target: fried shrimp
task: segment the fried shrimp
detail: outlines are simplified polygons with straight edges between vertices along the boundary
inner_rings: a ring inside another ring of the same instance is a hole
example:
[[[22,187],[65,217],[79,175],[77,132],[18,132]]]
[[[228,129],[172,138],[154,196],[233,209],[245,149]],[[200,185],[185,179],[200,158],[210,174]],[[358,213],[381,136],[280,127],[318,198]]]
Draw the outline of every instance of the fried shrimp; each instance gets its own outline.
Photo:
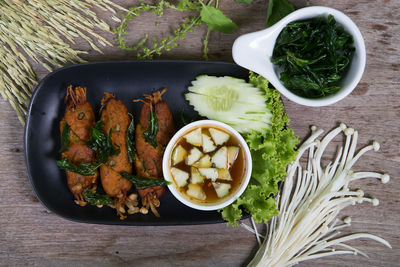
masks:
[[[69,127],[69,136],[65,137],[68,139],[68,146],[65,151],[62,152],[62,159],[66,158],[72,163],[76,165],[83,163],[93,163],[95,160],[95,154],[86,144],[91,135],[91,130],[95,123],[95,116],[91,104],[86,99],[86,88],[80,87],[73,88],[71,85],[67,89],[67,93],[65,98],[66,106],[65,114],[60,123],[60,130],[63,135],[64,127]],[[76,203],[81,206],[85,206],[87,203],[84,198],[83,194],[83,190],[87,188],[92,191],[96,190],[98,174],[97,172],[91,176],[86,176],[76,173],[70,171],[66,171],[67,181],[68,186],[75,198]]]
[[[151,95],[144,95],[144,100],[135,100],[134,102],[143,102],[139,123],[136,128],[136,148],[137,154],[135,158],[135,164],[137,175],[146,178],[162,178],[162,159],[165,148],[175,131],[173,118],[169,108],[167,102],[162,100],[162,95],[167,91],[165,90],[155,92]],[[143,207],[150,209],[158,217],[160,216],[156,208],[160,205],[159,197],[165,192],[165,186],[154,186],[148,188],[139,190]],[[148,134],[151,128],[157,130],[155,138],[155,143],[150,141]],[[147,139],[145,134],[145,133],[147,133]]]
[[[132,183],[121,176],[120,172],[132,173],[132,166],[128,158],[126,143],[126,138],[127,130],[131,120],[126,107],[120,100],[117,100],[113,94],[106,93],[102,100],[101,115],[101,120],[104,125],[103,131],[107,135],[111,130],[111,139],[114,146],[120,150],[119,154],[110,156],[107,162],[100,166],[101,183],[107,195],[113,198],[115,203],[115,208],[121,219],[126,218],[125,213],[126,213],[125,206],[129,208],[128,213],[132,213],[135,209],[137,199],[133,200],[127,196],[127,192],[131,189]]]

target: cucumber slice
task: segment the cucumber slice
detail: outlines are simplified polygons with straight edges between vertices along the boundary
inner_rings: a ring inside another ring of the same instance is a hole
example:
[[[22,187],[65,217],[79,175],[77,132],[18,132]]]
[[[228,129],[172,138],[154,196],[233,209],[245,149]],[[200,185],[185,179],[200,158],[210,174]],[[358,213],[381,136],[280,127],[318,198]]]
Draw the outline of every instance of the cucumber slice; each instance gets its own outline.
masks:
[[[201,134],[202,134],[201,128],[198,128],[194,130],[183,136],[183,138],[185,138],[187,142],[195,146],[201,146],[202,144],[202,138]]]
[[[196,184],[200,183],[200,184],[204,182],[204,178],[199,172],[197,168],[191,167],[191,183]]]
[[[231,168],[236,160],[239,153],[239,147],[235,146],[230,146],[227,148],[228,158],[228,168]]]
[[[230,181],[232,181],[232,178],[230,174],[229,170],[225,169],[221,169],[219,170],[218,171],[218,179]]]
[[[201,185],[197,184],[192,184],[192,183],[188,185],[188,190],[186,192],[188,195],[200,200],[204,200],[206,199],[206,195]]]
[[[205,177],[214,181],[218,178],[218,170],[215,168],[200,168],[198,169],[201,175],[205,176]]]
[[[216,165],[214,166],[219,169],[225,169],[228,167],[227,163],[228,163],[227,159],[228,157],[227,152],[227,148],[226,146],[222,146],[213,156],[212,159],[212,163]]]
[[[204,153],[208,153],[213,151],[217,148],[216,147],[211,139],[208,135],[204,134],[202,134],[202,143],[203,151]]]
[[[229,194],[229,191],[231,187],[231,185],[226,183],[220,183],[212,182],[213,185],[218,197],[220,198],[224,197]]]
[[[173,166],[183,161],[186,157],[188,153],[187,153],[186,149],[184,149],[181,145],[177,145],[179,146],[175,147],[172,153],[172,164]]]
[[[188,173],[177,168],[173,167],[172,169],[171,167],[171,173],[178,187],[183,187],[187,185],[187,181],[189,177],[189,175]]]
[[[195,147],[190,150],[189,155],[187,158],[186,164],[188,165],[192,165],[193,164],[200,159],[203,155],[203,154],[200,150]]]
[[[230,135],[224,132],[213,128],[209,128],[209,130],[210,134],[216,145],[221,145],[228,141],[230,137]]]
[[[227,76],[221,77],[203,75],[197,77],[189,88],[189,93],[185,94],[185,97],[198,113],[202,116],[227,123],[237,130],[242,133],[248,133],[253,130],[263,132],[270,128],[270,120],[272,115],[266,104],[264,94],[266,93],[243,80]]]
[[[208,168],[212,167],[211,157],[207,154],[203,156],[199,161],[195,162],[192,166],[198,168]]]

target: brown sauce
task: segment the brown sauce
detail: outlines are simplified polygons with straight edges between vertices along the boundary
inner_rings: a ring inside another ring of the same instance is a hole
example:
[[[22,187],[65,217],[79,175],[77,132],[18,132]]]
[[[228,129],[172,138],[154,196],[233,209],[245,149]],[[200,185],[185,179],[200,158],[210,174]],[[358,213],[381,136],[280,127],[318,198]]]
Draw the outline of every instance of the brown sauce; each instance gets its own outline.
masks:
[[[183,136],[197,128],[193,128],[186,132],[178,139],[173,148],[180,145],[188,152],[194,147],[198,148],[202,153],[210,155],[212,157],[216,151],[220,148],[224,146],[235,146],[239,147],[239,152],[237,157],[232,166],[229,170],[232,180],[232,181],[223,180],[217,179],[216,182],[227,183],[231,185],[229,192],[229,194],[222,198],[218,197],[210,179],[205,178],[202,187],[206,195],[206,200],[200,200],[186,194],[187,186],[183,187],[178,187],[173,179],[172,179],[175,186],[182,195],[186,198],[194,202],[202,204],[216,204],[223,201],[228,198],[238,190],[243,181],[246,172],[246,168],[244,150],[241,146],[239,140],[235,136],[231,134],[227,131],[222,128],[212,125],[213,126],[201,125],[202,133],[210,136],[208,129],[213,128],[222,131],[230,136],[229,140],[222,145],[218,145],[216,149],[212,152],[206,153],[203,152],[202,147],[195,146],[187,142]],[[184,161],[175,165],[174,167],[191,174],[191,166],[187,165]],[[188,183],[190,183],[190,177]],[[172,166],[170,165],[170,169]]]

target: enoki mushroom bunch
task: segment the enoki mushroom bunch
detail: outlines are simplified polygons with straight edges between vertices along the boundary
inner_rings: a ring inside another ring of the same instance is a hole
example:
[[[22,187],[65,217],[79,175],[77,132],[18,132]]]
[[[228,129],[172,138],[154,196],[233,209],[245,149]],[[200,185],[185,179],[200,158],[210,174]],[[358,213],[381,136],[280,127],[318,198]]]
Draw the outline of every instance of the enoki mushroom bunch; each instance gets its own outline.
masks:
[[[337,216],[343,208],[363,202],[369,202],[376,207],[380,202],[375,198],[366,197],[361,189],[353,190],[348,187],[352,181],[369,177],[380,179],[382,183],[387,183],[390,178],[388,174],[382,174],[374,172],[353,172],[351,169],[356,162],[366,152],[372,150],[379,151],[379,144],[375,141],[363,148],[356,154],[356,148],[358,136],[358,132],[351,128],[347,128],[345,124],[341,125],[330,132],[321,140],[317,139],[324,131],[313,126],[311,136],[301,145],[296,161],[288,167],[288,176],[284,183],[281,193],[278,197],[280,213],[271,220],[267,236],[249,266],[290,266],[303,261],[328,256],[343,254],[359,254],[367,257],[366,254],[344,243],[348,241],[361,238],[368,238],[381,243],[391,248],[390,244],[385,240],[369,233],[354,233],[344,236],[340,236],[339,229],[350,226],[351,218],[345,217],[343,225],[337,225]],[[328,144],[342,131],[346,137],[344,147],[340,147],[333,163],[331,161],[324,169],[321,165],[321,158]],[[303,168],[299,160],[308,152],[307,166]],[[258,232],[254,231],[258,237]]]

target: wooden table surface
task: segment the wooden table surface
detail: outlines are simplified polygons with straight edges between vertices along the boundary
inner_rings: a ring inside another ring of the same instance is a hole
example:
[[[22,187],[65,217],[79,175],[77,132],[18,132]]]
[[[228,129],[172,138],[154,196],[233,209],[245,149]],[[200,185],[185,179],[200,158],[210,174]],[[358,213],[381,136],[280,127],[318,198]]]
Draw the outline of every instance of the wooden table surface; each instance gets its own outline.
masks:
[[[37,199],[28,180],[24,162],[23,129],[9,104],[1,99],[0,109],[0,265],[77,266],[89,265],[100,266],[122,265],[149,266],[238,266],[246,264],[253,256],[257,248],[255,237],[241,227],[233,228],[224,224],[203,225],[199,226],[136,227],[92,225],[67,221],[46,210]],[[291,126],[301,139],[308,134],[310,125],[315,125],[328,130],[343,122],[359,131],[359,144],[365,145],[376,139],[381,145],[381,150],[364,155],[356,167],[361,170],[372,170],[389,173],[391,177],[390,183],[384,184],[372,179],[354,183],[353,188],[362,187],[366,193],[380,199],[380,205],[376,207],[366,203],[345,209],[342,214],[352,216],[352,226],[342,233],[363,231],[378,235],[391,243],[393,250],[369,240],[357,240],[349,243],[371,257],[351,256],[330,257],[302,263],[298,266],[399,266],[400,258],[400,204],[398,199],[400,190],[399,172],[400,158],[400,71],[400,0],[349,0],[323,1],[313,0],[309,4],[327,6],[343,11],[355,21],[365,38],[367,50],[367,64],[363,78],[353,93],[344,100],[328,107],[314,108],[298,105],[284,98],[286,109],[291,119]],[[264,28],[267,1],[256,0],[248,7],[230,0],[220,1],[221,9],[240,26],[240,30],[231,35],[213,32],[210,37],[210,60],[232,61],[231,46],[235,38],[241,34]],[[173,11],[167,11],[159,27],[155,28],[153,15],[145,15],[130,26],[130,37],[133,41],[145,32],[167,31],[171,25],[176,25],[182,15]],[[202,27],[182,42],[180,47],[164,55],[163,59],[201,59],[201,43],[206,29]],[[104,48],[104,56],[92,51],[84,41],[78,40],[76,47],[90,52],[85,58],[91,61],[98,61],[134,58],[132,54],[114,47]],[[34,68],[40,79],[48,73],[35,63]],[[115,1],[127,7],[140,1]],[[306,6],[306,0],[293,1],[297,8]],[[99,32],[111,40],[112,34]],[[108,19],[112,26],[116,23]],[[106,13],[100,16],[106,18]]]

